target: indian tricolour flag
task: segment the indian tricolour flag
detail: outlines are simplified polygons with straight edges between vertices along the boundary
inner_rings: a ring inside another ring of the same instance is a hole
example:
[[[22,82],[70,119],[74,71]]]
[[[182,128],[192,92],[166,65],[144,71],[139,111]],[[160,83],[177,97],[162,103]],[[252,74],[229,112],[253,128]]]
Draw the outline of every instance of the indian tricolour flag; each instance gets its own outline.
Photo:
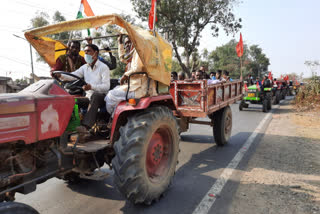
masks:
[[[86,17],[94,16],[94,14],[87,0],[81,0],[81,2],[79,10],[77,14],[76,20],[77,19],[78,19]],[[88,28],[88,36],[90,36],[90,31]]]

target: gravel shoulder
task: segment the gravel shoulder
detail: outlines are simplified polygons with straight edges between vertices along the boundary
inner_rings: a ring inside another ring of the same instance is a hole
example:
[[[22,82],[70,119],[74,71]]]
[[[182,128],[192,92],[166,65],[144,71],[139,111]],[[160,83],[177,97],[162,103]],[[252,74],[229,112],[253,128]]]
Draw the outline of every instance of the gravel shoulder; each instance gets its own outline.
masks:
[[[300,113],[295,111],[294,107],[287,100],[279,109],[275,110],[272,120],[265,134],[261,140],[242,175],[239,185],[227,213],[237,214],[244,213],[249,214],[266,213],[295,213],[299,214],[320,213],[320,111],[312,111]]]

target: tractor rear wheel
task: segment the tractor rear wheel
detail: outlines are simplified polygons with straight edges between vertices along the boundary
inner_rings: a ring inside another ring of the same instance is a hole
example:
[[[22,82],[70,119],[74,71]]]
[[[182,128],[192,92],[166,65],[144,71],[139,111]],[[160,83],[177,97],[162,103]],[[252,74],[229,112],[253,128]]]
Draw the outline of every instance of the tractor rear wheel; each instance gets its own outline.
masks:
[[[40,214],[35,209],[25,204],[16,202],[1,202],[0,205],[0,213],[3,214]]]
[[[213,133],[215,141],[218,146],[223,146],[227,144],[230,138],[232,129],[232,112],[230,106],[228,106],[214,113],[213,118]]]
[[[268,100],[267,105],[267,110],[271,110],[272,108],[272,95],[273,94],[269,93],[265,96],[267,97],[267,102]]]
[[[268,99],[265,97],[262,102],[263,112],[267,112],[268,110]]]
[[[281,97],[280,92],[278,89],[275,94],[276,98],[276,104],[279,104],[281,99],[280,95]]]
[[[243,109],[243,102],[241,101],[239,105],[239,110],[242,111]]]
[[[154,201],[158,200],[169,186],[174,175],[179,151],[179,139],[178,126],[176,120],[171,110],[166,107],[151,107],[128,118],[128,122],[120,128],[120,139],[114,143],[115,156],[112,161],[112,165],[114,169],[114,181],[120,192],[130,201],[134,203],[141,203],[150,204]]]

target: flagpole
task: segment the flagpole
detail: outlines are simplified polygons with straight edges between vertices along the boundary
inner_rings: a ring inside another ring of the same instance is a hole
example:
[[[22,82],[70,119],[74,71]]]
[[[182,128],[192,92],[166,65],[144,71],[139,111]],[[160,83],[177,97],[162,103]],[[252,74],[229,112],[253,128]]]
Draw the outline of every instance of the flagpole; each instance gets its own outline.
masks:
[[[154,11],[153,24],[153,35],[156,36],[155,29],[156,15],[156,14],[157,0],[156,2],[155,0]]]
[[[242,71],[242,55],[240,58],[240,80],[242,81],[243,80]]]

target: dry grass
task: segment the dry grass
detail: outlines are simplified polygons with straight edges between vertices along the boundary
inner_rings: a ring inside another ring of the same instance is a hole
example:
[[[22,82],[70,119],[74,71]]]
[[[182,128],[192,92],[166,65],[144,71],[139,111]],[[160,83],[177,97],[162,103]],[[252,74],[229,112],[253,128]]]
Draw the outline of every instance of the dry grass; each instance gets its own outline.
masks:
[[[311,81],[307,84],[305,85],[300,87],[298,94],[297,94],[295,99],[296,109],[299,111],[318,110],[320,110],[320,82],[318,81],[313,81],[315,80]]]

